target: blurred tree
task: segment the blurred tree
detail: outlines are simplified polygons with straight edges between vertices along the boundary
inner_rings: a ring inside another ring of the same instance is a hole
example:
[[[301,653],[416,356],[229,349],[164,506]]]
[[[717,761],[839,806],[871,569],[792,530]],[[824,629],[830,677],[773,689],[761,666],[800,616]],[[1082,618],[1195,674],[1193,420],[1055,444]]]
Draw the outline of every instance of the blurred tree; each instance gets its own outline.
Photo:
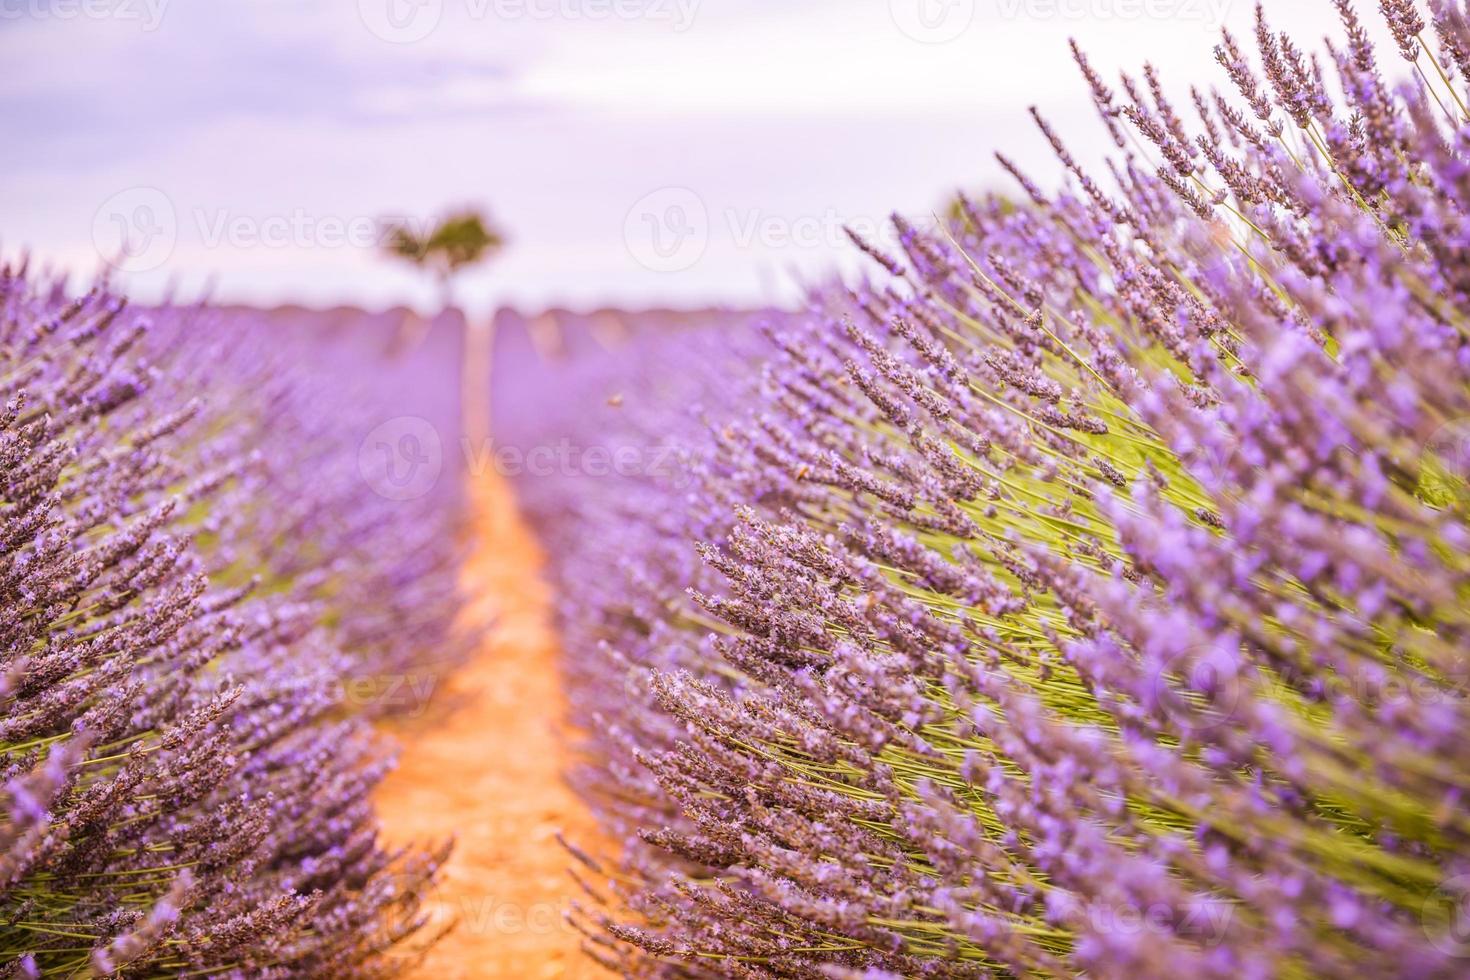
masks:
[[[384,248],[389,255],[402,259],[432,274],[439,289],[441,304],[445,309],[452,308],[452,280],[463,269],[491,257],[504,247],[503,234],[477,210],[466,210],[448,215],[426,234],[421,234],[406,222],[390,224]]]
[[[499,253],[506,243],[503,233],[481,212],[472,208],[450,213],[425,233],[419,233],[407,221],[388,225],[384,249],[388,255],[408,262],[432,275],[438,288],[441,309],[448,312],[454,308],[453,282],[460,272]],[[466,438],[476,442],[488,434],[489,411],[489,362],[491,354],[491,331],[494,313],[490,311],[483,317],[472,317],[466,312],[462,372],[462,407]],[[422,340],[429,324],[410,315],[396,347],[409,350]]]

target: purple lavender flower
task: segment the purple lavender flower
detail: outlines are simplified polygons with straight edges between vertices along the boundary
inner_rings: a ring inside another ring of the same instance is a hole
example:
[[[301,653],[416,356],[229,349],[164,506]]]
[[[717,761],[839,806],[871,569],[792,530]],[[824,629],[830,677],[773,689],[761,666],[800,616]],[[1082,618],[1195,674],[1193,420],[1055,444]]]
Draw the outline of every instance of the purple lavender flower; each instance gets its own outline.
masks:
[[[1470,243],[1465,216],[1470,132],[1462,87],[1470,33],[1457,5],[1382,4],[1414,82],[1391,88],[1349,0],[1335,0],[1347,37],[1312,56],[1258,15],[1254,58],[1228,33],[1216,51],[1234,95],[1193,93],[1190,123],[1151,68],[1111,90],[1078,54],[1095,100],[1125,151],[1104,180],[1085,171],[1038,116],[1070,176],[1051,194],[1019,174],[1022,199],[960,197],[940,230],[897,225],[903,255],[872,254],[877,279],[817,292],[802,316],[771,315],[767,345],[753,352],[721,332],[636,338],[631,359],[660,382],[630,417],[583,406],[575,438],[688,439],[693,489],[662,479],[526,481],[523,492],[545,526],[562,591],[573,709],[592,735],[578,784],[624,843],[621,872],[581,917],[591,955],[628,975],[775,977],[1078,975],[1109,977],[1460,976],[1468,969],[1454,887],[1469,872],[1470,678],[1470,477],[1437,435],[1470,417]],[[686,421],[681,406],[698,399],[708,424]]]
[[[363,676],[437,669],[430,658],[455,659],[455,573],[449,525],[426,508],[391,507],[336,465],[332,449],[361,426],[310,373],[264,357],[263,325],[231,335],[184,310],[135,315],[104,287],[74,299],[12,267],[0,271],[0,677],[0,905],[4,911],[0,965],[10,974],[348,976],[384,973],[383,954],[418,925],[417,899],[444,852],[389,851],[380,846],[369,794],[389,763],[387,749],[343,691]]]

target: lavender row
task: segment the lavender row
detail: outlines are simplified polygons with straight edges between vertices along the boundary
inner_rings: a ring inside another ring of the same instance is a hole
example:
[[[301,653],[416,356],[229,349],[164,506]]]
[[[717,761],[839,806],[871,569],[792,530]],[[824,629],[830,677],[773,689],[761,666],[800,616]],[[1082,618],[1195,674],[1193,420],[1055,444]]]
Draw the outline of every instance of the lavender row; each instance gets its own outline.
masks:
[[[1194,91],[1174,102],[1152,68],[1112,88],[1076,53],[1117,153],[1104,179],[1085,171],[1038,115],[1070,177],[1051,194],[1011,167],[1020,193],[958,200],[943,224],[921,229],[895,217],[899,255],[857,242],[875,261],[875,280],[818,293],[802,317],[771,317],[765,350],[726,344],[726,335],[641,340],[634,358],[664,386],[612,426],[637,440],[686,440],[689,464],[674,478],[530,482],[524,492],[547,525],[561,589],[575,717],[592,733],[578,783],[625,845],[618,869],[583,875],[593,896],[580,916],[590,954],[630,976],[838,977],[1064,975],[1111,977],[1464,976],[1470,962],[1470,740],[1470,484],[1470,111],[1470,27],[1456,4],[1382,3],[1397,46],[1381,59],[1347,0],[1336,0],[1341,33],[1312,55],[1258,17],[1253,58],[1227,33],[1216,50],[1229,93]],[[605,439],[607,411],[586,411],[582,439]],[[702,391],[704,417],[682,411]]]
[[[227,324],[205,311],[172,309],[136,314],[104,287],[75,298],[17,268],[0,272],[0,588],[5,593],[0,615],[0,973],[10,976],[69,975],[375,976],[393,972],[419,923],[418,902],[445,852],[389,849],[380,843],[370,795],[390,764],[388,748],[372,731],[367,717],[399,706],[388,698],[351,696],[396,677],[430,676],[460,656],[468,640],[457,629],[456,540],[452,509],[381,496],[354,456],[374,407],[331,382],[320,348],[274,335],[266,322]]]

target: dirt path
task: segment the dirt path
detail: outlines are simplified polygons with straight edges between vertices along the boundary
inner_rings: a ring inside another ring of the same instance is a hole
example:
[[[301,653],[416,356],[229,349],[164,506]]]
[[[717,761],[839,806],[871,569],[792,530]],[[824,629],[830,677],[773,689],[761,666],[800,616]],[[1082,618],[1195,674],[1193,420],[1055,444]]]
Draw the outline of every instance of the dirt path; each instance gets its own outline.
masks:
[[[568,856],[554,838],[559,830],[578,843],[597,839],[592,819],[560,778],[568,753],[558,729],[563,715],[548,591],[540,576],[542,556],[530,530],[518,518],[509,489],[492,474],[472,487],[477,543],[467,571],[476,601],[475,615],[495,615],[497,627],[477,656],[453,678],[439,704],[454,702],[453,711],[431,711],[395,732],[404,744],[398,770],[381,786],[377,799],[387,837],[395,843],[434,841],[453,835],[457,843],[436,893],[430,897],[431,930],[454,923],[452,930],[430,949],[415,979],[599,977],[608,976],[578,950],[580,936],[563,922],[562,913],[581,892],[567,874]]]

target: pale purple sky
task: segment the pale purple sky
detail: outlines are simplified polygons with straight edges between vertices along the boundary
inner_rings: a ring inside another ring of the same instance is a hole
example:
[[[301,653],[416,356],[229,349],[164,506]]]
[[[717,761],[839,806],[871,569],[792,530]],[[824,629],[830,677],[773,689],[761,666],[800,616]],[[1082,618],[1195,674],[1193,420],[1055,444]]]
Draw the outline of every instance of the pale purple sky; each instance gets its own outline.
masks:
[[[429,217],[459,203],[487,205],[512,238],[504,257],[462,285],[473,306],[746,304],[791,298],[796,280],[852,265],[840,225],[874,226],[889,211],[926,215],[954,188],[1008,187],[990,156],[998,147],[1049,180],[1050,152],[1025,115],[1037,103],[1083,153],[1102,146],[1065,41],[1076,35],[1109,76],[1152,58],[1183,104],[1189,82],[1220,79],[1210,54],[1221,19],[1248,38],[1253,4],[1242,0],[241,0],[0,0],[0,60],[7,72],[0,98],[0,247],[87,276],[106,258],[120,259],[119,281],[140,297],[211,294],[227,301],[430,305],[430,288],[374,252],[375,223],[385,216]],[[1328,0],[1270,0],[1272,19],[1309,43],[1336,26]]]

